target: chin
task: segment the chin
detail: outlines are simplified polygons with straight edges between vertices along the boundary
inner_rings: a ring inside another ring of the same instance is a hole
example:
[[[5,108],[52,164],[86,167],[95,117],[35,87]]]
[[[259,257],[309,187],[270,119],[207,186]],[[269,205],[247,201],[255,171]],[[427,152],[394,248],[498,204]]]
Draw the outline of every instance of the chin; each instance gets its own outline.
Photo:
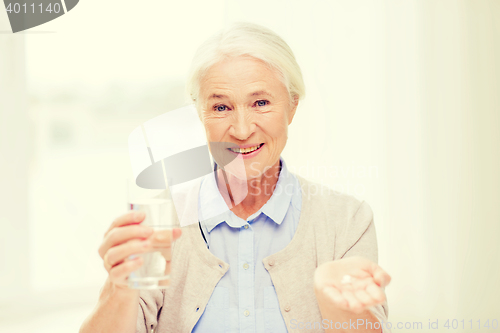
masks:
[[[239,180],[247,182],[247,181],[261,177],[263,175],[263,171],[259,170],[253,170],[246,168],[246,170],[227,168],[226,166],[225,171],[229,174],[230,174]]]
[[[265,163],[258,161],[244,160],[239,157],[235,159],[225,167],[225,171],[240,180],[244,181],[248,181],[254,179],[261,178],[272,166],[263,165]]]

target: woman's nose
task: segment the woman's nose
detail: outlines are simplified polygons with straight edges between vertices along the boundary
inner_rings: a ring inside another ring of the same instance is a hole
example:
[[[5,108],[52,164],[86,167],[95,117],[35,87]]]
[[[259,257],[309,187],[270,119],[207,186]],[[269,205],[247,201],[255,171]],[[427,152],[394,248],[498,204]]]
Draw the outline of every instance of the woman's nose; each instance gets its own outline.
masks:
[[[251,116],[250,113],[243,111],[237,111],[233,113],[231,126],[229,134],[237,139],[242,141],[248,139],[253,133],[255,129],[255,125]]]

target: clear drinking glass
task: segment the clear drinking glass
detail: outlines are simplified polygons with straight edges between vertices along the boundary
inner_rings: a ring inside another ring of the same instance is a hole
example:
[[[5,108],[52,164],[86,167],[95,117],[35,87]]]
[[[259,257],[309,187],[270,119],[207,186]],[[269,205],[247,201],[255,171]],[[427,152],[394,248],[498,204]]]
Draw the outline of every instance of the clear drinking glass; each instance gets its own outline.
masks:
[[[138,289],[162,289],[168,287],[169,283],[169,273],[166,269],[167,262],[165,256],[170,256],[171,252],[169,247],[165,247],[165,244],[161,240],[157,240],[156,236],[167,230],[171,230],[174,228],[180,228],[172,200],[163,198],[128,198],[128,210],[144,211],[145,215],[145,220],[140,224],[150,227],[154,229],[154,233],[148,238],[151,242],[152,250],[144,253],[140,253],[129,256],[129,260],[137,256],[143,257],[143,264],[129,275],[128,280],[129,288]]]

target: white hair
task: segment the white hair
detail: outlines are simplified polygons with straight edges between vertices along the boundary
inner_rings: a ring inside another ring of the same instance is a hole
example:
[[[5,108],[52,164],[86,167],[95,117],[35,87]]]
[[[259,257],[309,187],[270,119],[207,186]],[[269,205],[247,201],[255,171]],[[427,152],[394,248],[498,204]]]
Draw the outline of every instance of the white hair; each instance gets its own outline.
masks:
[[[257,24],[245,22],[238,22],[219,32],[204,42],[198,49],[193,58],[186,88],[190,99],[197,105],[199,101],[200,83],[203,77],[211,67],[229,57],[245,56],[250,56],[260,60],[279,73],[280,78],[287,89],[291,101],[302,99],[305,95],[305,88],[300,68],[296,61],[292,51],[285,41],[273,31]]]

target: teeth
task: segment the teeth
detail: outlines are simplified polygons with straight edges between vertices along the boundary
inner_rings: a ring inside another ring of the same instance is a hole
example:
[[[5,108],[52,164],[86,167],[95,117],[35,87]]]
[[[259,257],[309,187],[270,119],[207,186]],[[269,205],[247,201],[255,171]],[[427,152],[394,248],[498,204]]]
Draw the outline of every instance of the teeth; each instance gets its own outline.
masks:
[[[262,146],[262,144],[260,144],[258,145],[253,147],[245,148],[228,148],[232,151],[236,153],[248,153],[256,150]]]

